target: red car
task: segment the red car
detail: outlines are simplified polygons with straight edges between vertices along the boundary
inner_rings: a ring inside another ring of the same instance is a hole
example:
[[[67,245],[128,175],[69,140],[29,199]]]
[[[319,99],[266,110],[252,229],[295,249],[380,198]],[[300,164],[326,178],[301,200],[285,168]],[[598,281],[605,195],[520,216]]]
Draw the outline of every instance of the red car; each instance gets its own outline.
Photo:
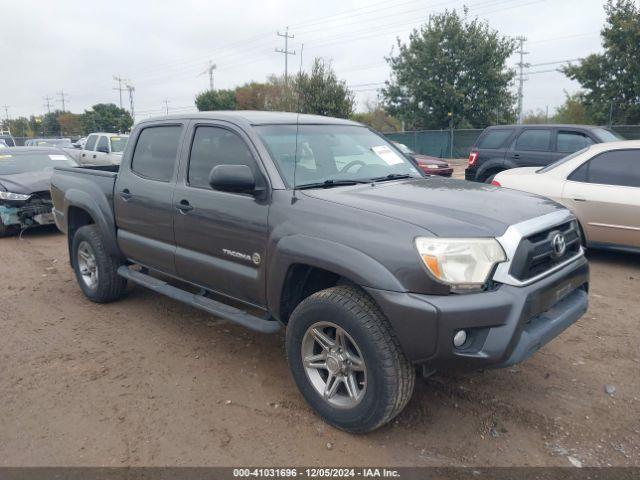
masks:
[[[404,154],[411,159],[422,172],[428,175],[436,175],[448,177],[452,177],[453,169],[449,164],[449,163],[439,158],[431,156],[419,154],[413,151],[405,145],[397,142],[393,142],[401,151]]]

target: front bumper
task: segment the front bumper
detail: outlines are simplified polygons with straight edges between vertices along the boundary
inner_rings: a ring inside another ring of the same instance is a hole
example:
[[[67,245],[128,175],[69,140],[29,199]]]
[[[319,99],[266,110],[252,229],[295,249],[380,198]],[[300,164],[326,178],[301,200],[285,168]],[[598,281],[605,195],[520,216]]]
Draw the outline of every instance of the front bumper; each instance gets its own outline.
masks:
[[[583,256],[574,262],[546,277],[530,285],[518,287],[504,284],[491,291],[460,295],[435,296],[367,289],[390,321],[405,353],[414,364],[427,364],[437,369],[468,369],[509,366],[524,360],[575,322],[586,312],[588,305],[588,264]],[[460,348],[454,348],[453,337],[461,328],[468,332],[468,341]]]

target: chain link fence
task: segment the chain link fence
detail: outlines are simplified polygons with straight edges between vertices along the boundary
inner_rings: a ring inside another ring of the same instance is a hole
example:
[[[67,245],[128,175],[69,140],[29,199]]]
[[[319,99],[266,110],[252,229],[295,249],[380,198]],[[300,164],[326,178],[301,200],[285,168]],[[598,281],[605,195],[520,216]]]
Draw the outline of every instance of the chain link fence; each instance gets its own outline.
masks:
[[[405,145],[418,153],[443,158],[467,158],[473,145],[484,129],[454,129],[453,131],[447,130],[430,130],[403,132],[386,133],[387,138]],[[613,126],[604,128],[609,128],[628,140],[633,140],[640,139],[640,125],[615,125]]]

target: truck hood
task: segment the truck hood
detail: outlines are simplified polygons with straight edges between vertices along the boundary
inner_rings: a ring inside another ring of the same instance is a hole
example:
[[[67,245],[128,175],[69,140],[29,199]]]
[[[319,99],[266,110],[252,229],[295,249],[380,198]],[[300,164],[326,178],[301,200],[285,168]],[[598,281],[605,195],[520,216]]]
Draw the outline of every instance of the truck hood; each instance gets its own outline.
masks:
[[[14,193],[27,194],[43,191],[49,191],[50,187],[51,177],[53,173],[53,169],[49,170],[30,172],[8,175],[0,175],[0,189]]]
[[[383,215],[417,225],[441,237],[493,237],[502,235],[509,226],[539,216],[565,208],[551,200],[538,196],[483,184],[435,177],[421,179],[411,179],[376,183],[374,187],[369,184],[325,189],[305,190],[304,194],[311,197],[362,210]]]

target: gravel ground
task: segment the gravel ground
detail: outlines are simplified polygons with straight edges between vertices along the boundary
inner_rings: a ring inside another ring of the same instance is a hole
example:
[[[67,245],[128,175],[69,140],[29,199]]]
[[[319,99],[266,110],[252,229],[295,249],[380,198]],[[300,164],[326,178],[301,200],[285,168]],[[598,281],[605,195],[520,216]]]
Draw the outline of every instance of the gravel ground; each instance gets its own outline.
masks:
[[[134,465],[386,465],[407,466],[640,465],[640,356],[638,327],[640,308],[640,256],[590,251],[592,274],[589,311],[581,320],[525,363],[509,369],[452,375],[440,374],[417,382],[415,394],[405,411],[390,425],[368,435],[353,436],[328,427],[307,406],[296,389],[286,366],[282,335],[268,336],[252,333],[140,288],[133,288],[127,297],[116,303],[96,306],[83,297],[68,266],[65,237],[50,228],[0,240],[0,399],[0,465],[98,465],[111,466]]]

